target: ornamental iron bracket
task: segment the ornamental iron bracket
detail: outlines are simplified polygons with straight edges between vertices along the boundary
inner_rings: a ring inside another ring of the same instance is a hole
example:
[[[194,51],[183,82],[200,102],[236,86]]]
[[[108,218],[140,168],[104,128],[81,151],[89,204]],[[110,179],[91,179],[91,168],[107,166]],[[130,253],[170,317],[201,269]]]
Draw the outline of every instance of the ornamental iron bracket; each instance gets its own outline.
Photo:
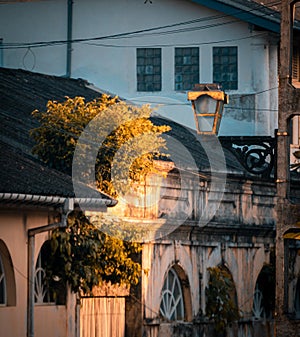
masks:
[[[220,136],[219,140],[223,147],[229,150],[237,159],[242,166],[250,173],[259,177],[271,180],[274,176],[275,155],[276,151],[275,149],[276,145],[276,138],[268,136]]]

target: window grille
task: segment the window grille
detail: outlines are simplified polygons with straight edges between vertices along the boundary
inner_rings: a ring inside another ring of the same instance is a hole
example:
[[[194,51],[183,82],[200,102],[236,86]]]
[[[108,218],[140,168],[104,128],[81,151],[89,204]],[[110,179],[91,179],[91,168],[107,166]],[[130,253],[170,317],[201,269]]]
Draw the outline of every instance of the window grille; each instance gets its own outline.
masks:
[[[191,90],[195,84],[199,83],[199,47],[190,47],[188,48],[175,48],[175,90]]]
[[[35,302],[36,304],[49,303],[54,303],[52,296],[50,295],[50,291],[47,283],[45,278],[46,274],[45,269],[45,262],[42,255],[42,250],[41,250],[37,261],[35,273]]]
[[[175,270],[171,268],[168,273],[163,285],[161,299],[160,308],[160,312],[162,316],[169,320],[173,321],[177,321],[184,320],[184,302],[182,288],[180,280]]]
[[[161,48],[138,48],[137,51],[137,91],[161,91]]]
[[[252,308],[253,315],[255,319],[260,319],[265,318],[265,310],[263,304],[263,296],[262,292],[259,288],[258,285],[256,285],[254,294],[253,303],[253,310]]]
[[[221,84],[223,90],[238,90],[238,51],[237,47],[213,47],[213,82],[216,83]]]

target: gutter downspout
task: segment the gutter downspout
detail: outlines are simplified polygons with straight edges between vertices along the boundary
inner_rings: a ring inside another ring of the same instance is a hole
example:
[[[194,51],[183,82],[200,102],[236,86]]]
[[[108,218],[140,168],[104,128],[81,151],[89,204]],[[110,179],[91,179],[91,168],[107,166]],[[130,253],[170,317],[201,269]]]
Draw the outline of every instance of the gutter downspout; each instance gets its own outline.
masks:
[[[28,202],[32,202],[42,204],[49,204],[47,203],[54,204],[62,204],[66,201],[66,197],[49,196],[35,195],[29,194],[9,193],[0,193],[0,201],[4,200],[5,201],[13,201]]]
[[[67,45],[66,64],[66,77],[69,78],[71,77],[72,54],[72,44],[73,16],[73,0],[67,0]]]
[[[67,219],[69,214],[74,208],[74,199],[65,199],[63,210],[61,217],[61,222],[51,224],[44,226],[31,229],[28,230],[28,296],[27,319],[27,337],[34,337],[34,313],[35,293],[34,295],[35,289],[35,262],[34,258],[35,246],[35,235],[44,232],[58,228],[67,227]]]

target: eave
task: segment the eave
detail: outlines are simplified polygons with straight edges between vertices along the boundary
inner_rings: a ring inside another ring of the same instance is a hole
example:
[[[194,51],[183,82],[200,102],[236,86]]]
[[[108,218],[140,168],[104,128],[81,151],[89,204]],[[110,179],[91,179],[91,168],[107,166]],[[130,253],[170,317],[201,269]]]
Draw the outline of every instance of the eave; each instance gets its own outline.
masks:
[[[280,31],[280,13],[266,7],[264,7],[265,13],[259,12],[258,9],[252,9],[248,7],[240,5],[239,7],[233,5],[233,1],[221,1],[223,2],[212,0],[190,0],[193,2],[208,8],[224,13],[228,15],[262,28],[272,32],[279,33]],[[275,15],[279,17],[275,17]]]

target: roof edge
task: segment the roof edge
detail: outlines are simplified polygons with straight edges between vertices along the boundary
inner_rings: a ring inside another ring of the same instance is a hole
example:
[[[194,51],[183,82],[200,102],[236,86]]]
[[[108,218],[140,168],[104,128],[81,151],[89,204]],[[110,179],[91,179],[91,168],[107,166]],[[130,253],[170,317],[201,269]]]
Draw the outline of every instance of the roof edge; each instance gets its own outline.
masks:
[[[0,201],[13,202],[17,202],[32,203],[44,205],[64,205],[65,201],[69,199],[73,200],[76,205],[81,204],[89,206],[93,205],[94,206],[100,206],[113,207],[119,202],[115,199],[111,198],[107,199],[97,198],[72,198],[57,196],[33,195],[29,194],[7,193],[0,193]]]
[[[270,11],[270,15],[265,15],[265,17],[261,14],[259,15],[258,11],[259,7],[257,10],[250,10],[239,8],[237,5],[236,7],[230,4],[219,1],[211,0],[190,0],[193,2],[208,8],[219,11],[231,16],[263,28],[276,33],[280,33],[280,20],[274,18],[271,21],[270,17],[272,13],[279,15],[280,13],[273,10],[265,6],[260,5],[266,8],[266,10]]]

